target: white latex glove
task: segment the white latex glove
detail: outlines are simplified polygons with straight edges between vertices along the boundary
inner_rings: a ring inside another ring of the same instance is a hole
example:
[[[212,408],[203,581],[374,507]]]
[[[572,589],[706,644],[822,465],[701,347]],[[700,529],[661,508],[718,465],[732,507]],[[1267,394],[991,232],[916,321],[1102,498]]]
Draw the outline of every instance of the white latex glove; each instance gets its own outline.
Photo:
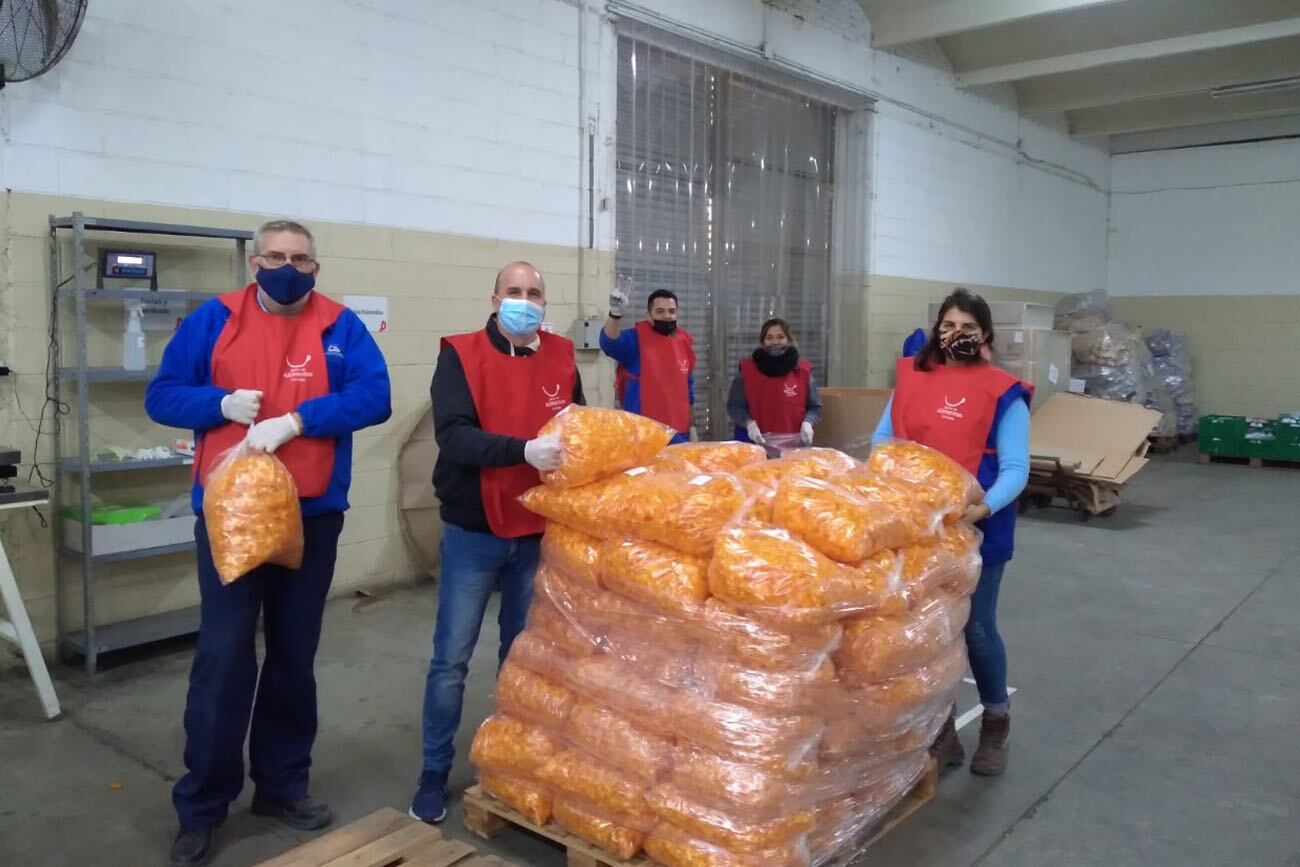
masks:
[[[528,464],[541,471],[551,471],[557,469],[563,457],[563,447],[557,433],[527,441],[525,445],[525,460]]]
[[[800,432],[800,442],[806,445],[810,445],[813,442],[814,432],[812,424],[806,421],[801,423]]]
[[[284,415],[262,421],[251,426],[244,441],[251,450],[272,453],[301,433],[301,427],[292,412]]]
[[[616,318],[620,318],[625,314],[629,299],[626,293],[616,287],[610,294],[609,299],[609,316]]]
[[[762,445],[766,442],[756,421],[751,420],[747,425],[746,428],[749,439],[753,443]]]
[[[223,397],[220,403],[221,414],[228,420],[240,424],[249,425],[253,424],[260,410],[262,391],[239,389]]]

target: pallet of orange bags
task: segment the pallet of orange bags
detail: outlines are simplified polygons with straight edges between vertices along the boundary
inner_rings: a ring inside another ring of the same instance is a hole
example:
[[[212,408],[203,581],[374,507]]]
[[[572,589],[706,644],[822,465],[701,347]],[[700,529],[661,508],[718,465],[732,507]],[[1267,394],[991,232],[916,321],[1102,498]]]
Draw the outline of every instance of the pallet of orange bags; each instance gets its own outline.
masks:
[[[485,839],[492,839],[514,827],[544,838],[558,844],[565,849],[568,867],[648,867],[654,863],[642,855],[628,861],[609,854],[568,833],[553,822],[538,825],[520,813],[484,792],[477,784],[465,792],[463,800],[465,828]]]
[[[256,867],[519,867],[493,856],[480,855],[470,844],[445,838],[439,830],[392,808],[384,808],[266,861]]]
[[[514,827],[547,839],[564,848],[569,867],[648,867],[657,863],[641,855],[629,861],[611,855],[566,832],[552,821],[540,826],[517,811],[492,797],[476,785],[466,792],[463,799],[465,828],[485,839],[492,839]],[[876,824],[859,835],[861,841],[828,865],[847,865],[930,802],[937,793],[939,777],[937,767],[932,761],[925,774],[912,788],[901,802]]]

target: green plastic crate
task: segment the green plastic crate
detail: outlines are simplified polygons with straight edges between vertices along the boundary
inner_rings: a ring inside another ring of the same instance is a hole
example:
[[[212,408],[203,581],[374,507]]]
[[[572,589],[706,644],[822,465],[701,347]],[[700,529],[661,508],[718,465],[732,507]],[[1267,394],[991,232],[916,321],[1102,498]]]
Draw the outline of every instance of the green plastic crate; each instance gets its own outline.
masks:
[[[1198,449],[1201,453],[1215,456],[1248,457],[1245,436],[1248,430],[1247,426],[1248,420],[1243,416],[1222,416],[1209,415],[1201,417],[1199,424]]]

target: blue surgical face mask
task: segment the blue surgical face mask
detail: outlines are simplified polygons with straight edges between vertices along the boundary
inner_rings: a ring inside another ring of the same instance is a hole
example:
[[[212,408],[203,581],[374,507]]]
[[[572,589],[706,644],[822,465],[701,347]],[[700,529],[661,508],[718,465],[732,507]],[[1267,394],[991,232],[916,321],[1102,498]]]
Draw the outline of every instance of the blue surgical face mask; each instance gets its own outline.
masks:
[[[498,322],[504,330],[517,337],[529,337],[538,330],[543,320],[544,312],[542,307],[527,300],[514,298],[503,298],[500,303],[498,314]]]
[[[282,305],[292,305],[307,295],[315,286],[315,273],[304,273],[296,269],[292,264],[287,263],[277,268],[259,268],[256,275],[256,282],[273,300]]]

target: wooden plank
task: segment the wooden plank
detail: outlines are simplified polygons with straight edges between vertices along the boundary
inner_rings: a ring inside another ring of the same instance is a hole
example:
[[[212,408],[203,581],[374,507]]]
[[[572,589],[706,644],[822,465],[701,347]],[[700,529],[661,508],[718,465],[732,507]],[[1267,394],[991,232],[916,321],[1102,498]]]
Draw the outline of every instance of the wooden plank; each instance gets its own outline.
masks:
[[[449,867],[453,865],[462,866],[466,857],[474,854],[474,848],[466,842],[443,839],[431,845],[419,844],[410,850],[409,856],[402,857],[394,864],[399,864],[403,867]]]
[[[476,785],[465,792],[463,803],[466,829],[488,839],[497,836],[511,826],[516,826],[565,847],[570,865],[585,867],[637,867],[656,863],[639,856],[630,861],[624,861],[591,845],[551,823],[539,826],[508,806],[493,798]]]
[[[406,814],[393,808],[383,808],[363,818],[330,832],[280,855],[259,863],[258,867],[316,867],[358,849],[408,825],[416,822]]]
[[[878,828],[861,846],[855,855],[868,849],[923,807],[936,796],[939,783],[939,774],[937,764],[931,760],[923,777],[914,786],[908,794],[888,815]]]
[[[418,853],[420,847],[427,847],[442,840],[442,834],[432,827],[412,819],[410,824],[353,851],[322,863],[318,867],[392,867],[403,863],[401,856]]]

